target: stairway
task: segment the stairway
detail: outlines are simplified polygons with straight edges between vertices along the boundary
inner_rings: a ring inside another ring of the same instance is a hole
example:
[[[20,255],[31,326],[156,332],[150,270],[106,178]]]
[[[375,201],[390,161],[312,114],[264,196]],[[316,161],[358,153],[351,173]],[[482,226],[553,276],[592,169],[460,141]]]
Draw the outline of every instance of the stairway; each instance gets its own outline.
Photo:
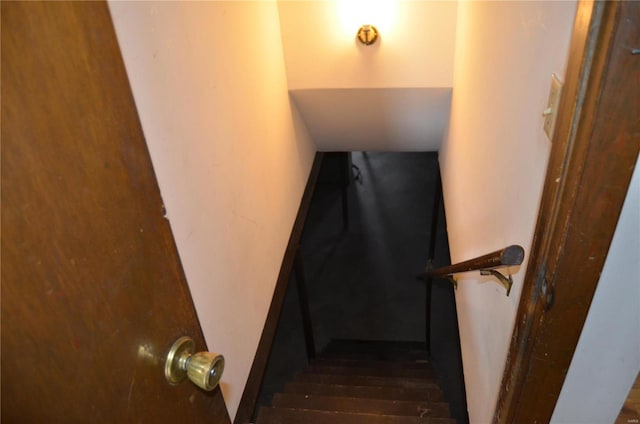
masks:
[[[449,405],[445,402],[423,344],[411,342],[393,342],[336,340],[331,342],[309,366],[285,386],[284,393],[275,393],[271,407],[260,408],[256,424],[407,424],[411,423],[438,424],[455,424],[455,420],[449,417]]]

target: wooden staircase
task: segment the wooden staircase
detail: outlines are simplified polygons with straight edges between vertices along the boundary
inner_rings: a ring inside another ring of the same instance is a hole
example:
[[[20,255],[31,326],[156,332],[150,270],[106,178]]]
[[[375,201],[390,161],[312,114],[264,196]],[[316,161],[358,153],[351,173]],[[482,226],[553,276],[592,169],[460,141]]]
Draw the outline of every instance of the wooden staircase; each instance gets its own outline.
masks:
[[[311,424],[406,424],[413,423],[436,424],[456,424],[449,414],[449,405],[445,402],[423,344],[410,342],[387,342],[338,340],[331,342],[309,366],[285,386],[284,393],[275,393],[271,407],[260,408],[256,424],[288,424],[292,423]]]

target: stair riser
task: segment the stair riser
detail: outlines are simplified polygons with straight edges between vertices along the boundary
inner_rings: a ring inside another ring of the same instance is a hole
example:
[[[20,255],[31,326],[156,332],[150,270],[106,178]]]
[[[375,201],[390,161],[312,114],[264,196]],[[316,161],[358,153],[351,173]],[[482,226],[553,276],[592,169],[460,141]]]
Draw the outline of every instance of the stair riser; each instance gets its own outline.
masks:
[[[320,358],[313,360],[311,365],[316,366],[339,367],[364,368],[371,369],[387,369],[394,370],[398,369],[413,370],[432,370],[432,366],[428,360],[424,360],[403,362],[376,361],[370,360],[338,359],[328,359]]]
[[[299,383],[293,382],[285,385],[285,393],[295,393],[317,395],[337,396],[376,399],[393,400],[439,402],[444,400],[443,395],[439,388],[433,389],[411,389],[384,387],[348,386],[317,384]]]
[[[339,412],[319,411],[301,410],[282,408],[262,408],[258,417],[257,424],[276,424],[293,423],[316,424],[455,424],[455,420],[446,418],[433,418],[427,417],[423,418],[413,417],[391,416],[364,414],[348,414]]]
[[[337,366],[328,366],[316,365],[314,364],[307,368],[303,373],[310,374],[326,374],[360,376],[383,377],[403,378],[424,379],[435,380],[435,373],[431,370],[401,369],[403,368],[369,368],[359,367]]]
[[[383,361],[407,362],[422,361],[428,361],[429,357],[425,352],[375,352],[361,353],[355,352],[329,351],[321,353],[323,358],[335,359],[358,360]]]
[[[373,414],[403,416],[449,418],[449,407],[447,403],[414,402],[404,401],[382,400],[325,396],[297,394],[275,394],[273,401],[273,407],[285,408],[318,410]]]
[[[415,342],[394,342],[372,341],[334,340],[325,347],[321,356],[327,358],[366,359],[370,360],[393,361],[404,361],[427,360],[428,356],[423,343]]]
[[[433,380],[402,378],[375,377],[361,376],[350,376],[323,374],[299,374],[295,377],[294,381],[298,382],[343,385],[362,386],[393,387],[415,389],[433,389],[438,388],[438,384]]]

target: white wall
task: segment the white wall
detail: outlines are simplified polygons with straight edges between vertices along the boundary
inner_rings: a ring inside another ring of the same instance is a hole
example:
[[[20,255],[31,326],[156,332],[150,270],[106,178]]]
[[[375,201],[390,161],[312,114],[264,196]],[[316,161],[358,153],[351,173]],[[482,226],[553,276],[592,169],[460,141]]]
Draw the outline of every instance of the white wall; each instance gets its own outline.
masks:
[[[222,389],[231,417],[235,415],[265,320],[284,252],[310,168],[315,148],[288,97],[277,6],[275,2],[113,2],[109,4],[138,110],[167,212],[198,314],[209,348],[224,354],[227,360]]]
[[[458,6],[457,39],[455,61],[454,85],[449,132],[441,150],[443,185],[451,258],[455,262],[474,257],[513,244],[521,244],[529,254],[550,147],[542,128],[542,112],[546,105],[552,72],[563,77],[576,7],[576,2],[461,2]],[[472,423],[488,423],[492,420],[525,272],[524,265],[514,276],[514,284],[510,297],[505,297],[505,290],[489,278],[481,277],[476,273],[463,274],[459,280],[456,298],[469,414]]]
[[[592,304],[552,417],[552,424],[590,424],[611,423],[615,421],[640,369],[640,171],[638,162],[634,174]]]
[[[410,87],[451,87],[453,79],[453,63],[455,44],[456,12],[457,2],[390,0],[323,0],[293,1],[279,0],[279,7],[286,66],[290,89]],[[380,31],[380,40],[370,46],[365,46],[356,41],[357,29],[364,24],[374,24]]]
[[[279,0],[282,39],[289,87],[319,150],[412,151],[438,151],[448,121],[454,62],[457,1],[366,0]],[[380,32],[380,39],[370,46],[364,46],[356,40],[357,29],[364,24],[373,24]]]

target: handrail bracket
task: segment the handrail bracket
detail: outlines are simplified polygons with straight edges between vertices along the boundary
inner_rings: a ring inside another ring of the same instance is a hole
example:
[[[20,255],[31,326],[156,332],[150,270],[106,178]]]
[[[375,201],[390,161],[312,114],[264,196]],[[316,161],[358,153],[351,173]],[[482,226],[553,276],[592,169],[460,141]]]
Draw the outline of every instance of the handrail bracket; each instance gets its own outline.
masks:
[[[417,277],[422,280],[428,281],[432,278],[446,278],[450,280],[456,289],[457,287],[457,282],[453,276],[458,273],[473,271],[480,271],[481,276],[494,276],[498,281],[506,290],[506,295],[509,296],[513,282],[512,275],[506,276],[495,268],[518,266],[522,264],[525,253],[523,248],[518,245],[510,245],[505,248],[479,257],[454,264],[434,269],[431,260],[428,261],[426,272]]]
[[[484,276],[491,275],[495,277],[506,290],[506,296],[509,296],[511,288],[513,284],[513,280],[510,274],[507,278],[505,275],[494,269],[488,269],[484,270],[480,270],[480,274]]]
[[[457,290],[458,286],[458,282],[457,281],[454,277],[453,275],[449,275],[445,277],[452,283],[452,284],[455,290]]]

